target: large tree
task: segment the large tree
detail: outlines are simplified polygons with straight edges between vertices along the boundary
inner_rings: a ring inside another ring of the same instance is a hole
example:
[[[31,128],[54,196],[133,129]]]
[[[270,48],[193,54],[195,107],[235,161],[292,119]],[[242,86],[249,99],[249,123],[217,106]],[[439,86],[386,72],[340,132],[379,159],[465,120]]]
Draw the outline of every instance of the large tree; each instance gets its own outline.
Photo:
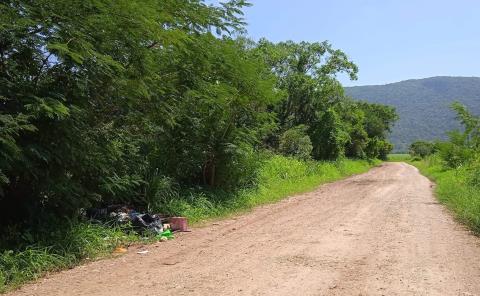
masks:
[[[2,209],[21,209],[55,208],[68,215],[67,209],[75,210],[93,200],[108,199],[129,199],[137,193],[144,180],[143,175],[148,166],[144,151],[155,133],[174,123],[171,108],[165,103],[190,87],[186,84],[179,85],[177,77],[165,68],[174,52],[187,52],[195,39],[212,31],[219,36],[243,30],[242,7],[248,4],[242,0],[233,0],[219,6],[212,6],[197,0],[147,0],[143,1],[123,0],[116,1],[100,0],[69,1],[59,0],[8,0],[0,2],[0,202]]]

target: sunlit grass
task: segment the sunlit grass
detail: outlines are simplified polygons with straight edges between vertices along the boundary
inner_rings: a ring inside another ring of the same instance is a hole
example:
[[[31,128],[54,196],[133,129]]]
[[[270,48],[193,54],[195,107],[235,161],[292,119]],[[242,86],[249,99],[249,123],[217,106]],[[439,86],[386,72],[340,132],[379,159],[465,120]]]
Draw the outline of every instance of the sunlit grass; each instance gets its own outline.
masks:
[[[293,194],[309,191],[324,183],[334,181],[351,175],[365,172],[379,162],[370,162],[362,160],[346,160],[331,162],[317,162],[313,161],[307,162],[275,155],[263,165],[259,173],[258,183],[256,188],[240,190],[234,193],[218,192],[211,192],[193,193],[186,198],[180,199],[169,205],[169,211],[178,215],[185,216],[193,223],[225,216],[249,210],[256,206],[274,202]]]
[[[249,210],[260,205],[274,202],[293,194],[309,191],[324,183],[334,181],[351,175],[365,172],[379,161],[370,162],[361,160],[346,160],[331,162],[319,162],[311,161],[307,162],[280,156],[274,156],[265,162],[260,169],[256,186],[252,188],[241,189],[234,192],[214,191],[191,192],[181,198],[172,200],[164,210],[171,214],[186,216],[192,224],[216,218],[224,217]],[[86,259],[91,260],[110,255],[116,246],[125,245],[140,241],[141,237],[117,227],[112,227],[84,222],[79,222],[66,225],[52,226],[53,235],[40,240],[29,246],[20,247],[15,250],[0,250],[0,292],[14,288],[28,281],[41,277],[46,273],[71,267],[77,265]]]
[[[439,200],[455,213],[456,218],[471,228],[475,233],[480,234],[480,183],[476,186],[472,185],[467,179],[468,173],[464,168],[456,169],[445,169],[437,155],[424,160],[411,162],[414,165],[424,174],[436,182],[436,194]]]
[[[387,161],[396,162],[402,162],[411,160],[411,156],[408,154],[389,154],[387,157]]]
[[[16,287],[28,281],[42,276],[48,272],[60,270],[74,266],[87,259],[91,260],[110,255],[113,250],[116,246],[128,244],[138,241],[140,239],[137,235],[129,234],[117,227],[108,227],[104,225],[93,224],[92,223],[73,223],[66,225],[60,225],[52,226],[51,232],[56,232],[51,236],[39,241],[34,244],[15,250],[6,250],[0,251],[0,293]]]

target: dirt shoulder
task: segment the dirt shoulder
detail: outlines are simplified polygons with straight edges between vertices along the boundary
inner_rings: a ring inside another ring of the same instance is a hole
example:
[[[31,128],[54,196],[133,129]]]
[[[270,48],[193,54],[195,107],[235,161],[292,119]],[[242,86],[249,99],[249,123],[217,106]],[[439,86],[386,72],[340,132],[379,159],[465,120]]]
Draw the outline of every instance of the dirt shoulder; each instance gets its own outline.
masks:
[[[480,239],[472,235],[462,226],[455,222],[446,209],[437,202],[432,193],[432,183],[413,167],[404,163],[387,163],[364,174],[322,186],[312,192],[291,197],[278,203],[258,208],[252,212],[236,218],[222,221],[178,235],[176,240],[147,246],[148,253],[140,256],[133,248],[126,256],[95,262],[55,274],[6,295],[480,295]]]

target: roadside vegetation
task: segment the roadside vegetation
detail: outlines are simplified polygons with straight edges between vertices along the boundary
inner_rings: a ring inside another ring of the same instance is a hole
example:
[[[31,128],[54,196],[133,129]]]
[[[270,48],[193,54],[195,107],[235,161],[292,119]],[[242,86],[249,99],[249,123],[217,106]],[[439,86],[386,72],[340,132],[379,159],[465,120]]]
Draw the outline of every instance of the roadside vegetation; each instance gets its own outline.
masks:
[[[452,107],[457,112],[457,117],[464,127],[463,131],[453,131],[449,133],[450,140],[445,142],[430,143],[426,142],[420,142],[420,144],[412,145],[411,152],[413,160],[411,163],[417,167],[422,173],[429,177],[437,183],[436,192],[440,201],[453,211],[458,219],[470,227],[475,233],[480,234],[480,117],[470,113],[465,106],[455,102]]]
[[[258,173],[257,183],[254,187],[241,190],[234,193],[222,191],[213,191],[191,192],[183,195],[183,198],[175,199],[166,207],[171,214],[186,216],[193,223],[251,209],[256,206],[277,201],[290,195],[309,191],[324,183],[334,181],[351,175],[365,172],[374,165],[378,164],[379,160],[350,160],[346,159],[334,161],[307,161],[276,155],[265,161]]]
[[[411,160],[411,156],[410,154],[400,153],[396,153],[392,154],[389,154],[387,158],[387,161],[394,162],[402,162]]]
[[[175,199],[171,199],[164,209],[173,215],[179,215],[187,217],[191,223],[198,223],[209,219],[222,217],[251,209],[256,206],[277,201],[290,195],[312,190],[321,184],[352,175],[365,172],[380,161],[345,160],[319,162],[315,161],[305,161],[282,156],[272,156],[262,164],[258,175],[257,186],[237,191],[233,193],[224,191],[196,191],[186,192]],[[122,227],[100,224],[95,224],[85,221],[77,221],[54,226],[48,225],[49,235],[45,235],[45,231],[37,230],[32,232],[22,233],[33,243],[27,243],[21,248],[17,245],[17,250],[7,250],[0,254],[0,292],[4,292],[25,282],[40,277],[45,273],[75,266],[79,263],[111,255],[115,248],[140,243],[147,243],[157,240],[153,234],[146,234],[140,236],[127,227]],[[18,235],[17,229],[10,229],[10,235],[14,236]],[[4,237],[9,241],[17,239]],[[42,236],[34,237],[41,232]]]
[[[113,226],[76,221],[77,222],[65,222],[59,225],[48,225],[48,231],[33,230],[29,232],[19,232],[14,228],[9,229],[11,235],[22,235],[23,245],[16,244],[15,248],[9,249],[5,247],[5,241],[0,245],[3,250],[0,254],[0,293],[5,292],[31,280],[36,279],[46,273],[72,267],[79,263],[111,255],[113,250],[117,247],[139,242],[145,242],[152,241],[152,237],[143,238],[134,233]]]
[[[50,270],[68,267],[109,253],[114,246],[145,240],[140,235],[115,226],[92,224],[84,215],[86,209],[115,204],[127,205],[140,210],[171,215],[185,215],[194,222],[251,208],[353,173],[363,172],[378,159],[385,159],[393,147],[386,138],[398,116],[392,107],[351,100],[345,93],[336,76],[345,75],[356,80],[358,69],[345,53],[326,42],[271,42],[267,40],[252,41],[246,37],[243,8],[251,4],[243,0],[233,0],[217,5],[210,5],[201,0],[172,1],[168,0],[120,1],[9,0],[0,2],[0,164],[0,290],[17,285]]]
[[[395,146],[395,151],[402,152],[408,151],[410,144],[420,139],[430,141],[434,139],[447,140],[447,129],[460,128],[460,124],[455,120],[453,112],[448,107],[454,101],[458,101],[467,106],[475,114],[480,114],[480,105],[478,101],[480,94],[480,77],[457,77],[439,76],[421,79],[414,79],[383,85],[377,85],[346,87],[346,93],[353,98],[395,106],[400,118],[395,125],[389,138]]]

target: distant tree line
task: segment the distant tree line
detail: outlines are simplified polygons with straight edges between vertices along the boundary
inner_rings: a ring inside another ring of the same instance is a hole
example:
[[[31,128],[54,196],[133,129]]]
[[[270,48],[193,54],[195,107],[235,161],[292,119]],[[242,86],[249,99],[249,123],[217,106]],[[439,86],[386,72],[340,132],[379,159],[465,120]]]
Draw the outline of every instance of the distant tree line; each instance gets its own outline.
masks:
[[[454,102],[451,107],[457,113],[457,119],[464,129],[460,130],[455,130],[448,132],[449,140],[445,141],[430,142],[426,141],[417,141],[411,144],[410,149],[410,155],[415,158],[424,159],[432,155],[437,155],[442,161],[446,169],[456,169],[465,168],[472,171],[472,174],[479,176],[480,170],[480,116],[473,115],[465,106],[458,102]]]
[[[395,145],[394,152],[408,152],[410,144],[418,140],[434,141],[438,140],[443,141],[448,140],[447,131],[461,128],[460,123],[455,120],[455,114],[448,107],[452,101],[457,101],[468,107],[473,114],[480,114],[480,77],[432,77],[431,78],[408,80],[384,85],[345,87],[345,93],[353,98],[375,103],[390,105],[395,107],[400,118],[396,123],[388,139]],[[428,113],[423,110],[430,110]]]
[[[215,7],[198,0],[92,0],[76,1],[54,0],[8,0],[0,3],[0,197],[1,219],[29,221],[41,217],[74,217],[83,208],[104,203],[131,203],[147,206],[156,200],[166,198],[174,188],[195,186],[228,190],[253,185],[256,170],[266,154],[279,153],[308,160],[335,160],[343,157],[364,158],[385,158],[393,146],[385,139],[397,117],[393,107],[354,101],[346,97],[336,76],[342,72],[356,80],[357,68],[344,53],[327,43],[252,41],[242,36],[245,31],[242,9],[250,4],[243,0],[232,0]]]

